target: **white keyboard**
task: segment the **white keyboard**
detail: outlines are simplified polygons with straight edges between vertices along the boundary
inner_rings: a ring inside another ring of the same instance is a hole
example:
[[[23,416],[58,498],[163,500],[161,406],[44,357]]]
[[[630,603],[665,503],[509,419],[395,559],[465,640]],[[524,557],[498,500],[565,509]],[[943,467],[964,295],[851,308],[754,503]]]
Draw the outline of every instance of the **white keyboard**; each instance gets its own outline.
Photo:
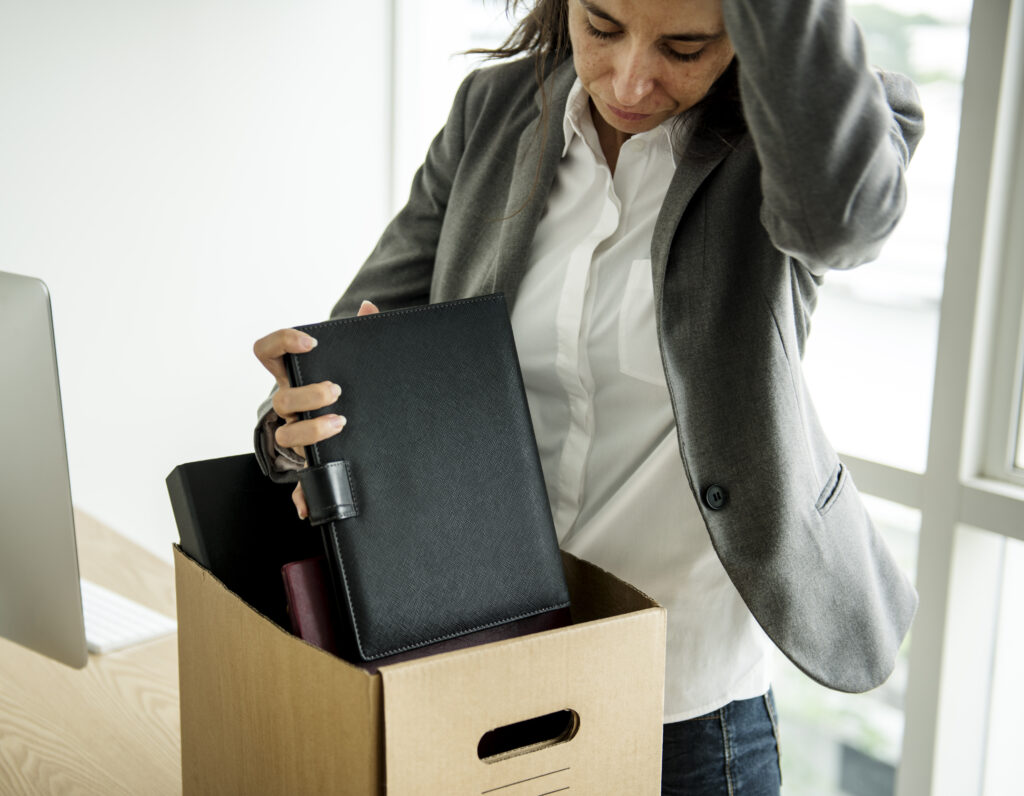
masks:
[[[177,626],[175,621],[138,603],[83,578],[81,582],[82,600],[87,648],[90,653],[107,653],[167,635],[176,631]]]

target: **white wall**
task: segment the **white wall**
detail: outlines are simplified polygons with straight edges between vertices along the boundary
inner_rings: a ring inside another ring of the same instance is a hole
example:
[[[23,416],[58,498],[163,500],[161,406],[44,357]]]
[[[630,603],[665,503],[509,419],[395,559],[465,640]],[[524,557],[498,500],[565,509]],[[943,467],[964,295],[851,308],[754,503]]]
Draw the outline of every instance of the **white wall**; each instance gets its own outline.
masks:
[[[406,202],[412,177],[421,164],[430,142],[445,123],[457,88],[470,71],[487,63],[481,56],[464,54],[469,49],[495,47],[502,43],[512,29],[512,22],[505,14],[504,0],[446,0],[440,3],[425,3],[421,0],[395,0],[395,106],[393,203],[396,211]]]
[[[177,463],[248,451],[256,406],[271,384],[250,351],[254,339],[278,327],[321,320],[376,240],[387,213],[387,4],[336,0],[0,0],[0,269],[43,277],[52,290],[74,503],[166,559],[177,536],[163,481]]]

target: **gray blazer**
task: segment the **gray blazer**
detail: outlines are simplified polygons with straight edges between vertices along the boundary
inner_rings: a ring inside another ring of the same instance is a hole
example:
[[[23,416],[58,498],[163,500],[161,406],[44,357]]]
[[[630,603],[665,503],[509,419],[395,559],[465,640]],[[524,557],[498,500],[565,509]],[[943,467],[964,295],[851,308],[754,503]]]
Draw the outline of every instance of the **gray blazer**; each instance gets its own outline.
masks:
[[[733,583],[767,634],[796,665],[821,684],[844,691],[865,691],[886,680],[917,606],[916,593],[872,525],[850,475],[825,437],[805,385],[800,363],[821,276],[830,269],[851,267],[874,258],[902,213],[905,200],[903,171],[924,128],[916,91],[905,77],[873,73],[864,63],[859,35],[838,2],[792,0],[767,6],[754,0],[725,0],[726,25],[738,54],[746,133],[709,151],[683,153],[658,219],[651,249],[659,344],[677,424],[680,455],[715,549]],[[546,81],[551,110],[543,125],[532,61],[514,61],[472,73],[459,89],[448,122],[432,144],[405,205],[333,311],[336,316],[354,314],[361,299],[372,299],[383,309],[503,291],[513,302],[560,159],[564,105],[575,76],[571,59],[557,67]]]

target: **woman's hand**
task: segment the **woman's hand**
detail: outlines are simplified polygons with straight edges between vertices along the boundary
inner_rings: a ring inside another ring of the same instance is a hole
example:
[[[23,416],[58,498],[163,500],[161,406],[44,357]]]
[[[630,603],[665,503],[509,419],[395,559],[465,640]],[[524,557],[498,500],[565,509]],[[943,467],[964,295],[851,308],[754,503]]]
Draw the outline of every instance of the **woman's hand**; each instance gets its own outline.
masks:
[[[304,458],[304,447],[324,440],[339,433],[347,422],[343,415],[331,413],[304,420],[298,420],[299,413],[313,411],[332,405],[338,400],[341,390],[338,385],[328,381],[296,387],[290,385],[283,359],[284,354],[305,354],[317,345],[317,341],[309,335],[294,329],[282,329],[257,340],[253,349],[257,358],[274,377],[278,388],[272,400],[273,409],[284,422],[274,433],[277,446],[290,448]],[[291,496],[301,519],[309,515],[301,484],[297,484]],[[378,308],[369,301],[364,301],[356,314],[361,316],[379,312]]]

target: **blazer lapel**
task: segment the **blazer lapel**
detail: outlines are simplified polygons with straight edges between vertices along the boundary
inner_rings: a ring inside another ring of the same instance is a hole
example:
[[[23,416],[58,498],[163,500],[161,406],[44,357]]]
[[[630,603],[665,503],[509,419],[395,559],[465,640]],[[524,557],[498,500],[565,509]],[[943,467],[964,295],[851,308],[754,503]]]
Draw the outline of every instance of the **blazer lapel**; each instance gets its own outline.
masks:
[[[656,308],[661,309],[663,298],[663,288],[673,241],[683,215],[693,196],[704,181],[731,150],[730,144],[724,140],[712,149],[703,148],[699,156],[694,155],[692,139],[677,166],[656,222],[651,245],[652,269]],[[701,121],[699,115],[694,122],[699,125]]]
[[[571,58],[557,66],[545,82],[549,99],[548,116],[545,127],[541,127],[542,94],[539,88],[535,96],[539,116],[525,128],[518,141],[513,177],[505,212],[505,220],[499,235],[494,274],[493,292],[503,292],[511,309],[518,288],[528,268],[530,248],[550,192],[564,145],[563,124],[565,105],[576,76]]]

